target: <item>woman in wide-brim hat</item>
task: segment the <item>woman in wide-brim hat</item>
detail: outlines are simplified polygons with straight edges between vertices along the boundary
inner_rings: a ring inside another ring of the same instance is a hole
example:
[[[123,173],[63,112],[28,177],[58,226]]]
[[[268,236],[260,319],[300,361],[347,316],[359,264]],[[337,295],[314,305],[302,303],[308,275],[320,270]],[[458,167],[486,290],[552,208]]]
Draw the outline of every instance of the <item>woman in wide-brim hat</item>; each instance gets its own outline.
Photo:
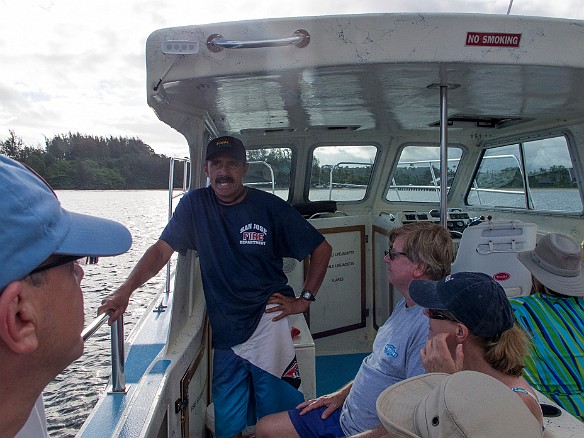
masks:
[[[584,289],[584,268],[581,246],[569,236],[551,233],[541,238],[534,250],[519,253],[518,258],[532,274],[533,282],[533,293],[529,296],[510,299],[517,321],[531,336],[533,344],[532,352],[525,362],[524,376],[530,384],[572,414],[584,422],[584,392],[579,388],[584,388],[584,378],[581,372],[584,367]]]
[[[519,253],[518,258],[527,268],[536,280],[548,290],[544,291],[536,289],[540,292],[551,292],[563,295],[580,297],[584,296],[584,264],[581,258],[581,247],[572,239],[566,235],[552,233],[544,236],[539,242],[534,250]]]

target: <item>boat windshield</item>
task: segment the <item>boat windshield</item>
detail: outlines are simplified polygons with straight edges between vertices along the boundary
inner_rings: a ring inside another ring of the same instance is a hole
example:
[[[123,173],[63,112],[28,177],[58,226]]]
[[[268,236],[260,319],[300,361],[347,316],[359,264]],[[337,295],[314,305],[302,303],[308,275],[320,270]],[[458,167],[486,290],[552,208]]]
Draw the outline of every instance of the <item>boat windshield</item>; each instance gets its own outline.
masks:
[[[386,197],[387,201],[424,202],[440,202],[440,146],[427,146],[411,145],[403,148],[397,166],[390,177],[389,185]],[[462,149],[455,147],[448,147],[448,190],[456,173],[462,154]]]
[[[505,207],[535,210],[573,212],[581,213],[583,209],[581,197],[578,190],[567,142],[564,136],[555,137],[523,142],[487,149],[484,154],[467,197],[467,204],[474,206]]]

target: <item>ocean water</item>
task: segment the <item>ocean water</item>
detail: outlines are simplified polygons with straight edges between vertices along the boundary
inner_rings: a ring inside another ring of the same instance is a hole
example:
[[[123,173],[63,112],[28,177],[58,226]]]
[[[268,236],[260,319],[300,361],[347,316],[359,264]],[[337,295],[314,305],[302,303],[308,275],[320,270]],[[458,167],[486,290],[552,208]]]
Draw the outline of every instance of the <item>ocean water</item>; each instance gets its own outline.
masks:
[[[131,249],[121,256],[100,258],[98,265],[84,266],[85,275],[81,285],[84,293],[86,327],[96,317],[96,313],[103,297],[114,291],[125,279],[145,250],[157,240],[168,218],[168,191],[56,191],[64,208],[80,213],[84,213],[115,220],[122,223],[131,231],[133,242]],[[111,372],[109,327],[105,324],[86,342],[83,356],[73,363],[51,382],[44,391],[44,397],[50,437],[73,437],[80,428],[106,386]],[[133,294],[124,321],[126,338],[156,294],[164,286],[166,269],[163,269],[158,275]]]

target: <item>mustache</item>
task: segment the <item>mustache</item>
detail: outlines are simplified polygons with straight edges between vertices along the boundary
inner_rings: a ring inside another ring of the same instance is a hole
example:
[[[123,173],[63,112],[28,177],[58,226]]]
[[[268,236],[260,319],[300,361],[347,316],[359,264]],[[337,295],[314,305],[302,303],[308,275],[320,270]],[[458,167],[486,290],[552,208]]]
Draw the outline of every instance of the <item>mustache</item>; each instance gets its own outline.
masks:
[[[219,176],[221,177],[217,177],[215,181],[216,184],[227,183],[233,183],[236,181],[230,176]]]

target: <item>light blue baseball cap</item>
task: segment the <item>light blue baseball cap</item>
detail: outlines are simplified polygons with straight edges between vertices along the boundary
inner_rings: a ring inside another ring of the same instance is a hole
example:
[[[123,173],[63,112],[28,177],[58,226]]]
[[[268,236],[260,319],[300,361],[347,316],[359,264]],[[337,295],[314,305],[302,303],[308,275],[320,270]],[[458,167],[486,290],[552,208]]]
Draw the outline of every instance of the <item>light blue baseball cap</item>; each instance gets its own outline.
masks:
[[[24,278],[52,254],[73,255],[94,257],[118,255],[125,252],[131,247],[132,239],[129,230],[120,223],[103,218],[70,212],[62,208],[58,199],[48,184],[35,173],[13,159],[0,154],[0,294],[10,282]]]

